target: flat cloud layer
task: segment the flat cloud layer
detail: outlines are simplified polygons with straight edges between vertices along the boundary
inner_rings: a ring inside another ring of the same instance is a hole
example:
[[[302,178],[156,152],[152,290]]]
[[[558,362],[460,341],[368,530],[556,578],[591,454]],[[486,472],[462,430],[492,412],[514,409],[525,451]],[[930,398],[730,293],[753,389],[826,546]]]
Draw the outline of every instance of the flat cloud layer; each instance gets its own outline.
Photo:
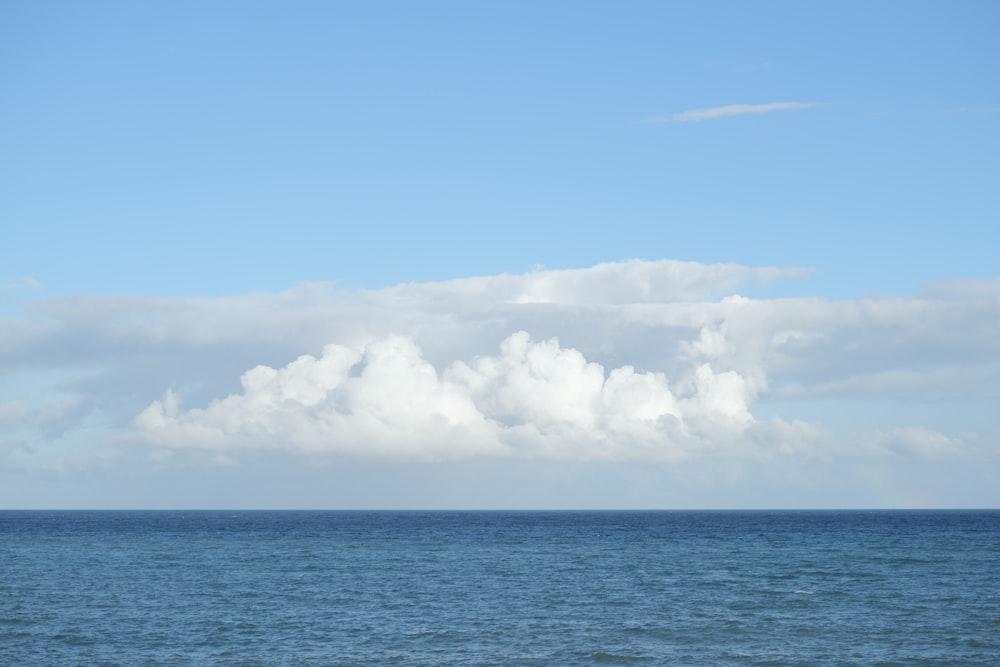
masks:
[[[86,296],[27,303],[20,318],[0,320],[0,370],[24,391],[0,397],[0,467],[75,466],[145,450],[157,462],[183,453],[231,464],[260,453],[398,461],[531,460],[570,461],[642,461],[671,464],[694,460],[838,460],[904,458],[967,460],[997,456],[995,412],[987,409],[1000,388],[1000,280],[949,283],[916,296],[849,300],[746,298],[759,283],[805,277],[805,270],[634,260],[582,269],[480,277],[355,292],[309,284],[287,292],[211,299],[166,299]]]

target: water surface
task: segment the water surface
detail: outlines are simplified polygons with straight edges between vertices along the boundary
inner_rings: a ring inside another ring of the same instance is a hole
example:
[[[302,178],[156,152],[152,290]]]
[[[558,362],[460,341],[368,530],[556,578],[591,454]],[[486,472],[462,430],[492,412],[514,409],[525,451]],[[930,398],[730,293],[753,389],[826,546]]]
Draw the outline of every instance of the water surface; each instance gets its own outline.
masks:
[[[456,512],[0,511],[0,665],[503,665],[676,664],[695,665],[996,665],[1000,656],[1000,511],[700,512]]]

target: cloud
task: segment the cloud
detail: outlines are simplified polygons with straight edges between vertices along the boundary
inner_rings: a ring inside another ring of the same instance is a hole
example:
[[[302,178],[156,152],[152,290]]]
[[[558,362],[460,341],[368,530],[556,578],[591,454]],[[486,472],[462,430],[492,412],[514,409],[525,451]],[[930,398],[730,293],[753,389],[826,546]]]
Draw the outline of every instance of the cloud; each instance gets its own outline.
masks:
[[[938,460],[968,457],[969,452],[962,437],[950,437],[938,432],[920,427],[909,426],[862,434],[860,438],[864,446],[884,456],[896,454],[910,457],[914,456]]]
[[[691,122],[751,114],[768,113],[778,111],[801,110],[819,106],[815,103],[791,102],[776,102],[764,104],[739,104],[717,107],[690,110],[676,113],[666,116],[648,118],[645,122],[656,123]]]
[[[7,433],[15,433],[25,429],[39,429],[50,437],[57,436],[76,425],[85,417],[88,409],[92,408],[83,396],[75,395],[64,395],[55,400],[46,400],[35,403],[22,399],[14,399],[0,402],[0,435]]]
[[[41,282],[30,276],[25,276],[19,279],[9,281],[4,284],[4,287],[9,290],[42,290],[43,286]]]
[[[505,274],[445,281],[434,283],[399,285],[370,294],[381,302],[411,303],[416,299],[446,299],[450,302],[463,297],[494,303],[527,304],[534,303],[594,305],[606,304],[662,303],[704,300],[724,295],[743,285],[807,276],[813,272],[805,268],[748,267],[730,263],[708,264],[670,260],[647,261],[634,259],[621,262],[603,263],[584,269],[538,270],[516,275]]]
[[[398,460],[612,460],[674,462],[723,457],[752,460],[841,456],[856,449],[868,456],[927,456],[933,446],[863,446],[865,433],[917,427],[950,439],[956,431],[986,432],[997,427],[990,405],[1000,391],[1000,280],[962,281],[932,286],[914,296],[845,300],[752,298],[758,283],[806,277],[807,269],[631,260],[582,269],[535,271],[346,292],[328,284],[303,285],[288,291],[209,299],[78,296],[19,303],[21,317],[0,319],[0,426],[7,441],[25,443],[33,458],[83,456],[102,447],[179,456],[221,456],[230,463],[256,452]],[[892,409],[870,417],[874,401]]]
[[[426,360],[412,340],[402,335],[373,340],[358,350],[335,344],[326,346],[319,357],[304,355],[279,370],[260,365],[242,374],[242,392],[212,402],[206,409],[180,410],[178,397],[172,390],[146,408],[134,421],[142,440],[160,447],[217,450],[248,449],[343,453],[408,460],[500,457],[582,460],[680,460],[691,456],[691,449],[714,439],[740,433],[754,422],[747,403],[753,391],[736,372],[715,373],[709,364],[700,364],[673,386],[663,373],[639,372],[627,365],[607,372],[601,365],[587,360],[579,351],[561,346],[557,339],[534,342],[526,332],[516,332],[501,343],[498,354],[452,363],[440,373]]]

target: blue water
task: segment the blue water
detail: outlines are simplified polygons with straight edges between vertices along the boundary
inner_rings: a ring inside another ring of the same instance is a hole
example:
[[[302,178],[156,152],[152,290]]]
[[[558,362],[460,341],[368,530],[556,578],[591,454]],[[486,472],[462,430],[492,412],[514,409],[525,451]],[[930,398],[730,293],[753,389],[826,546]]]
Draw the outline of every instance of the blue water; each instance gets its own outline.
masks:
[[[64,512],[0,512],[0,665],[547,665],[633,664],[724,665],[1000,665],[1000,511],[879,512]]]

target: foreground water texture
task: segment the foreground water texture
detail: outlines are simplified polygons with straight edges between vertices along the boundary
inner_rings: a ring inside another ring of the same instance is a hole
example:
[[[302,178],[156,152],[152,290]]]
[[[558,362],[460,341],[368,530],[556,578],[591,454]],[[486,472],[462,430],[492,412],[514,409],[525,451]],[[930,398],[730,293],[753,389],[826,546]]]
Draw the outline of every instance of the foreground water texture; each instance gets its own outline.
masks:
[[[38,512],[0,512],[0,665],[572,665],[629,663],[710,665],[995,665],[1000,649],[1000,511],[883,512]]]

